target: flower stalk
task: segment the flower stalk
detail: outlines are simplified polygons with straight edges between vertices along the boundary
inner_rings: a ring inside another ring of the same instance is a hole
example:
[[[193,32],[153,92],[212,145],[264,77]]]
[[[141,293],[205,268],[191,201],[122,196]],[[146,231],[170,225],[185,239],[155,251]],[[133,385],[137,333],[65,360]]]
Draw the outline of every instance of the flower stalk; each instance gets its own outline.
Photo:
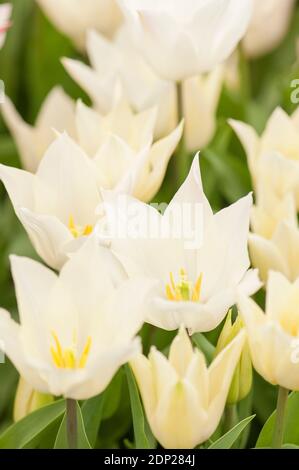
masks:
[[[76,400],[71,399],[67,399],[66,402],[66,416],[67,434],[67,438],[69,449],[77,449],[77,404]]]

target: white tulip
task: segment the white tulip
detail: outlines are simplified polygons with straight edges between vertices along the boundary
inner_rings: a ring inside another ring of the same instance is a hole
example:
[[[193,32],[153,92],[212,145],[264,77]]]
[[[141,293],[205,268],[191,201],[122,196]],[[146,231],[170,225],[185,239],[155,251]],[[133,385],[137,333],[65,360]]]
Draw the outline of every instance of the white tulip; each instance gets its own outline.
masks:
[[[159,189],[163,181],[168,164],[182,136],[183,127],[182,123],[169,134],[160,140],[154,141],[154,131],[157,120],[157,109],[152,108],[136,114],[132,112],[125,100],[121,100],[115,108],[105,116],[86,106],[79,100],[76,106],[70,98],[59,89],[53,89],[43,106],[36,123],[35,127],[29,126],[18,114],[8,99],[3,108],[3,114],[10,129],[17,142],[25,169],[35,173],[47,148],[57,138],[57,133],[66,129],[96,165],[99,185],[107,189],[122,189],[145,201],[150,201]]]
[[[8,3],[7,3],[0,5],[0,48],[2,48],[4,44],[6,37],[6,33],[11,24],[10,19],[12,11],[12,5]]]
[[[91,68],[80,61],[66,58],[61,61],[68,72],[77,83],[84,89],[100,112],[105,114],[111,111],[120,94],[124,95],[134,109],[139,112],[153,106],[158,106],[158,114],[156,126],[156,137],[164,136],[173,130],[177,123],[177,101],[175,85],[171,82],[159,79],[139,54],[135,51],[130,42],[126,31],[123,27],[112,42],[94,31],[89,31],[87,35],[86,49],[91,63]]]
[[[183,111],[185,122],[184,141],[187,149],[191,152],[197,151],[208,145],[215,133],[217,123],[216,114],[221,92],[225,77],[225,71],[223,67],[219,66],[212,72],[207,75],[202,75],[190,78],[183,82]]]
[[[60,132],[67,131],[70,136],[75,137],[76,133],[75,128],[75,105],[71,98],[64,93],[63,89],[59,87],[55,87],[47,96],[42,106],[37,118],[34,127],[25,122],[16,110],[12,102],[6,97],[4,102],[1,106],[2,115],[13,136],[19,151],[23,167],[28,171],[35,172],[37,169],[41,159],[50,144],[55,138],[54,128]]]
[[[115,193],[102,193],[106,203],[106,235],[111,237],[111,247],[124,264],[129,273],[138,273],[158,281],[157,291],[153,295],[151,306],[147,321],[158,327],[168,330],[175,330],[183,323],[191,332],[212,330],[222,321],[230,307],[235,304],[237,293],[240,289],[252,294],[261,286],[255,271],[247,271],[250,266],[247,247],[249,228],[249,217],[252,201],[251,194],[214,215],[203,191],[197,156],[188,177],[171,202],[163,216],[154,208],[143,203],[123,196],[119,198]],[[125,198],[126,210],[122,206]]]
[[[164,78],[179,81],[211,70],[227,59],[245,33],[252,13],[252,0],[246,0],[186,0],[162,0],[155,2],[148,0],[126,0],[118,2],[124,14],[133,39],[136,46],[156,71],[158,75]]]
[[[113,35],[122,22],[122,16],[115,0],[36,0],[45,13],[58,29],[63,33],[72,39],[78,48],[84,49],[87,29],[94,28],[110,37]]]
[[[182,448],[190,449],[208,440],[219,424],[224,408],[232,378],[244,344],[245,336],[243,331],[216,357],[208,368],[204,356],[198,349],[194,350],[183,326],[171,345],[168,359],[153,347],[148,359],[140,353],[131,363],[140,390],[148,420],[153,433],[164,448]]]
[[[243,46],[246,56],[255,58],[269,52],[278,46],[286,34],[290,24],[295,5],[295,0],[254,0],[254,6],[253,15],[247,32],[243,40]]]
[[[17,298],[21,324],[16,323],[5,310],[0,310],[0,336],[6,353],[24,379],[37,391],[74,399],[87,399],[100,393],[105,389],[120,366],[135,356],[140,350],[140,341],[135,336],[143,322],[143,304],[150,286],[142,280],[128,280],[123,277],[123,271],[111,253],[91,240],[66,263],[59,276],[39,263],[26,258],[12,257],[11,263]]]
[[[299,311],[298,307],[299,299],[299,280],[297,279],[294,283],[290,283],[281,273],[271,272],[269,276],[267,287],[266,312],[264,313],[258,305],[251,299],[241,296],[238,303],[240,312],[245,323],[253,365],[257,371],[265,380],[274,385],[278,385],[287,389],[299,391],[299,357],[298,353],[299,337]]]
[[[253,128],[247,124],[238,121],[230,120],[230,123],[241,141],[246,152],[249,167],[255,189],[258,189],[257,181],[263,179],[269,181],[275,192],[282,197],[289,192],[294,192],[296,199],[297,208],[299,208],[299,107],[292,116],[288,116],[281,108],[277,108],[273,113],[268,122],[265,130],[260,137]]]
[[[75,240],[80,244],[92,231],[99,217],[96,213],[96,209],[101,200],[98,184],[95,165],[84,153],[65,133],[51,145],[45,155],[35,175],[26,171],[0,165],[0,176],[7,190],[14,207],[16,214],[25,228],[32,243],[40,257],[50,266],[59,270],[67,258],[66,250],[69,244]]]

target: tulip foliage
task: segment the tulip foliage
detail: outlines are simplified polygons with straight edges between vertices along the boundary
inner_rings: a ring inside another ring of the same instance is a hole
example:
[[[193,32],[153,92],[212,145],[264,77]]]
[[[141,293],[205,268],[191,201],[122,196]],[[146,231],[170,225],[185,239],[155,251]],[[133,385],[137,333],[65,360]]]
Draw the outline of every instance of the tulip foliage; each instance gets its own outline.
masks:
[[[56,0],[16,0],[0,5],[0,116],[0,419],[0,448],[100,449],[145,449],[298,448],[299,396],[299,79],[298,29],[299,9],[294,0]]]

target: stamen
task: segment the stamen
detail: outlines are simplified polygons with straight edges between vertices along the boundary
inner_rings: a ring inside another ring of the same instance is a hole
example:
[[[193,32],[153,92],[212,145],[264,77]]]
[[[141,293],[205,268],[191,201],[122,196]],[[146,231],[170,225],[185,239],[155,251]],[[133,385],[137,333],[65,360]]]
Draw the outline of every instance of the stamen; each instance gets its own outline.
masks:
[[[92,340],[91,337],[88,337],[82,353],[79,359],[77,361],[77,351],[76,353],[77,337],[75,329],[73,335],[73,346],[70,348],[63,349],[57,336],[55,332],[51,332],[55,343],[55,347],[52,345],[50,348],[50,352],[54,363],[57,368],[76,369],[85,367],[89,354],[91,347]]]
[[[181,268],[179,272],[179,282],[176,283],[172,272],[170,272],[170,283],[166,285],[166,296],[168,300],[175,301],[200,301],[202,281],[202,274],[200,274],[196,281],[194,286],[190,281],[189,282],[187,273],[185,269]]]
[[[87,236],[91,234],[93,230],[93,226],[88,224],[84,227],[79,226],[75,224],[74,218],[73,215],[70,215],[69,220],[68,227],[74,238],[78,238],[82,236]]]

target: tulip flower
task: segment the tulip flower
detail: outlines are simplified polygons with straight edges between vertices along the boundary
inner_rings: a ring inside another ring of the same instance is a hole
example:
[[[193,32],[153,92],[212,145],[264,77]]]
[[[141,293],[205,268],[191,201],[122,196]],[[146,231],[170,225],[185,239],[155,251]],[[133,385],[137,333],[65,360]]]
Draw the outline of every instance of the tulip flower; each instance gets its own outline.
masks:
[[[266,175],[269,171],[271,178],[271,184],[275,186],[275,190],[281,197],[292,190],[295,194],[296,198],[297,210],[299,207],[299,107],[292,116],[288,116],[281,108],[277,108],[273,113],[268,122],[265,130],[260,137],[252,127],[244,123],[238,121],[230,120],[230,123],[241,141],[246,152],[249,167],[253,181],[254,186],[257,190],[257,182],[262,171],[262,178],[270,178]]]
[[[217,121],[216,118],[216,113],[225,76],[225,71],[223,67],[217,67],[214,71],[207,75],[203,75],[187,79],[183,84],[183,112],[185,120],[185,125],[184,140],[186,148],[191,152],[197,151],[208,145],[215,133]]]
[[[287,389],[299,391],[299,366],[298,355],[299,333],[299,316],[298,312],[299,290],[299,281],[297,278],[292,284],[283,274],[276,272],[270,272],[267,284],[266,313],[250,298],[240,295],[238,305],[246,328],[253,365],[259,374],[268,382],[274,385],[279,385]]]
[[[0,165],[0,177],[8,192],[16,213],[38,254],[47,264],[55,269],[60,269],[66,260],[68,246],[72,241],[77,241],[79,245],[92,231],[98,219],[96,209],[101,200],[96,169],[92,161],[84,153],[67,135],[63,134],[48,149],[35,175],[26,171]]]
[[[117,4],[116,0],[58,0],[37,0],[38,4],[53,23],[62,33],[71,38],[79,49],[84,49],[86,33],[88,29],[93,28],[98,30],[109,37],[113,35],[120,25],[122,21],[122,16]]]
[[[127,280],[122,268],[112,254],[106,249],[98,246],[94,239],[90,239],[65,265],[58,276],[52,271],[41,264],[26,258],[11,256],[12,273],[15,285],[20,318],[20,324],[15,322],[5,310],[0,311],[0,333],[5,352],[23,378],[37,391],[76,400],[87,399],[100,393],[105,389],[120,366],[133,358],[140,350],[140,341],[135,336],[143,322],[143,307],[150,285],[143,280]]]
[[[126,29],[122,28],[112,42],[95,31],[89,31],[87,35],[86,47],[91,67],[77,60],[64,58],[62,62],[67,71],[72,77],[85,91],[89,95],[97,109],[103,114],[110,112],[113,108],[120,95],[123,95],[137,112],[141,112],[152,106],[158,106],[157,121],[155,127],[155,134],[157,138],[163,137],[173,130],[177,123],[177,100],[175,84],[159,78],[146,63],[140,54],[136,52],[130,43]]]
[[[19,151],[23,167],[28,171],[35,172],[44,153],[55,138],[54,128],[59,132],[67,131],[70,136],[75,137],[75,105],[71,98],[59,87],[54,87],[45,100],[39,113],[34,126],[32,126],[25,122],[16,110],[12,102],[6,97],[5,101],[1,106],[2,115],[15,141]]]
[[[227,59],[246,32],[252,12],[252,0],[247,0],[240,1],[238,0],[200,0],[196,1],[188,0],[183,3],[179,0],[164,0],[157,2],[150,2],[146,0],[126,0],[118,2],[125,15],[127,25],[131,32],[132,40],[159,76],[168,79],[179,81],[210,71]]]
[[[231,381],[243,347],[245,338],[243,330],[214,360],[207,368],[204,355],[198,349],[194,350],[185,330],[182,326],[178,334],[171,344],[168,359],[153,347],[148,358],[140,354],[130,363],[136,378],[140,390],[148,421],[154,435],[164,448],[193,448],[209,439],[216,429],[221,419]]]
[[[255,58],[269,52],[277,47],[281,42],[287,33],[295,6],[295,0],[254,0],[254,7],[252,19],[251,19],[248,30],[243,40],[242,44],[245,54],[251,58]]]
[[[229,405],[233,405],[242,400],[249,394],[252,386],[252,365],[247,340],[243,347],[240,358],[236,368],[227,398],[227,402]],[[232,311],[230,310],[222,330],[218,339],[215,354],[217,356],[239,333],[243,328],[243,323],[239,315],[236,320],[232,323]]]
[[[261,279],[266,282],[270,270],[282,272],[290,281],[297,279],[299,275],[299,232],[297,220],[297,212],[293,194],[288,194],[282,199],[278,198],[274,192],[265,187],[264,190],[264,197],[259,199],[257,204],[253,209],[251,220],[252,233],[249,238],[249,248],[251,260],[254,267],[258,268]]]
[[[15,423],[34,411],[54,401],[54,397],[48,394],[44,394],[36,391],[21,377],[18,384],[14,405],[14,412],[13,414]]]
[[[2,48],[4,44],[6,37],[6,33],[10,26],[11,25],[10,20],[11,15],[12,11],[12,5],[8,3],[7,3],[0,5],[0,48]]]
[[[236,303],[237,294],[240,289],[252,294],[261,286],[256,272],[248,269],[250,265],[247,247],[249,228],[249,218],[252,201],[251,194],[214,215],[203,191],[199,166],[198,157],[195,157],[188,177],[172,200],[163,215],[155,208],[133,199],[113,193],[103,192],[106,212],[105,236],[111,243],[112,250],[119,256],[129,273],[140,273],[144,276],[157,280],[157,288],[153,295],[147,321],[154,325],[167,330],[175,330],[183,323],[192,332],[212,330],[222,321],[230,307]]]

